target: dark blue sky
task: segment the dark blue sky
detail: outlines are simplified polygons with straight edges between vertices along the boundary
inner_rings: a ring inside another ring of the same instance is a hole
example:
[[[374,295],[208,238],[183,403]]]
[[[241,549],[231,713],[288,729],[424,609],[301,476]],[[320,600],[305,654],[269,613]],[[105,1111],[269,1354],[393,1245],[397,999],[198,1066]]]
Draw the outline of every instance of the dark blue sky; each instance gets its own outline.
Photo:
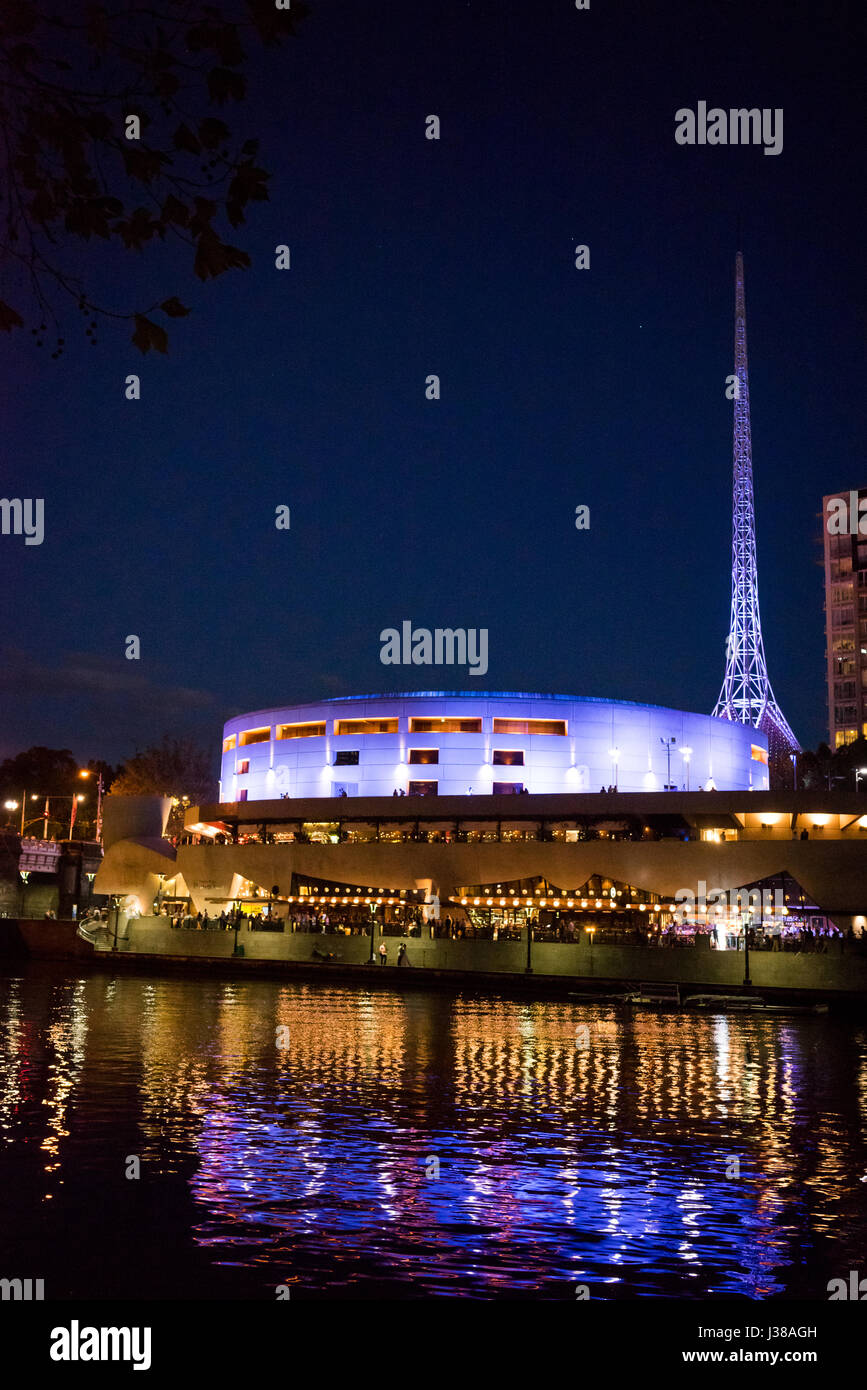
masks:
[[[255,63],[254,96],[228,118],[260,142],[272,194],[232,237],[253,255],[253,267],[200,286],[185,254],[162,247],[86,260],[103,300],[179,296],[194,312],[171,326],[170,355],[140,357],[123,330],[103,329],[93,350],[70,322],[66,355],[54,363],[24,335],[2,335],[4,495],[45,497],[47,537],[40,548],[2,537],[2,755],[39,742],[117,761],[165,732],[197,734],[217,751],[222,720],[231,713],[320,695],[469,684],[466,673],[381,666],[379,630],[401,624],[489,628],[487,689],[542,690],[640,700],[711,712],[721,684],[730,604],[731,408],[723,389],[731,368],[736,217],[743,212],[760,590],[767,660],[778,701],[805,746],[826,736],[820,509],[823,492],[864,485],[863,115],[857,93],[855,5],[719,3],[541,4],[312,0],[298,39]],[[784,152],[766,157],[760,147],[678,147],[673,113],[698,104],[784,108]],[[124,400],[126,373],[142,375],[142,401]],[[292,271],[274,270],[274,246],[291,245]],[[591,270],[574,270],[573,247],[590,245]],[[426,374],[441,375],[442,400],[425,400]],[[124,660],[124,638],[140,635],[142,660]],[[590,504],[591,531],[574,530],[577,504]],[[291,506],[291,531],[274,529],[274,508]],[[441,141],[423,138],[428,113],[440,115]]]

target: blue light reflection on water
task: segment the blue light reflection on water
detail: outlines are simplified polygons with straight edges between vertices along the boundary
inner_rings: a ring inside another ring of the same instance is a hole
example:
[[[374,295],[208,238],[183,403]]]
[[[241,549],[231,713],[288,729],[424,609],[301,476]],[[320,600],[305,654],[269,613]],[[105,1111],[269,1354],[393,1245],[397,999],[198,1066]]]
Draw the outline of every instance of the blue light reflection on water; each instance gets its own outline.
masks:
[[[235,983],[96,977],[58,982],[51,993],[28,999],[29,981],[0,979],[4,1049],[0,1119],[3,1156],[25,1165],[35,1143],[46,1158],[39,1183],[71,1181],[74,1192],[47,1191],[42,1198],[64,1197],[66,1222],[77,1220],[77,1197],[104,1169],[112,1122],[136,1126],[145,1175],[156,1201],[173,1183],[189,1206],[163,1213],[242,1297],[272,1296],[275,1285],[288,1282],[296,1296],[426,1295],[573,1297],[575,1284],[587,1283],[593,1297],[825,1297],[824,1282],[863,1250],[865,1231],[865,1036],[862,1028],[827,1018],[764,1019],[613,1010],[578,1002],[532,1003],[415,991],[405,994],[260,981]],[[590,1046],[576,1046],[577,1028],[590,1027]],[[289,1028],[289,1048],[275,1046],[279,1026]],[[22,1086],[32,1088],[34,1105],[22,1105]]]

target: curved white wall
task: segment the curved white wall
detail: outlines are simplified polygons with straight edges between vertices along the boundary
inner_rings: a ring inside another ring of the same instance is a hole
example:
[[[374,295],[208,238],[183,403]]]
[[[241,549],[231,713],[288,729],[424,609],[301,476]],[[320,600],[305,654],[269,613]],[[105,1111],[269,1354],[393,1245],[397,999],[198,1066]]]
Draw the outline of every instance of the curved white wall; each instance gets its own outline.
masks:
[[[616,782],[611,749],[619,749],[616,779],[620,791],[663,790],[667,780],[667,751],[661,740],[677,740],[671,747],[671,784],[687,786],[686,760],[678,750],[689,747],[689,788],[694,791],[711,781],[720,790],[768,787],[768,765],[754,756],[753,749],[767,753],[767,738],[753,728],[713,717],[654,706],[593,699],[519,694],[429,692],[425,694],[355,697],[258,711],[234,717],[225,724],[221,779],[221,801],[338,796],[342,786],[350,796],[390,796],[396,788],[408,792],[410,781],[436,782],[439,794],[490,794],[496,784],[521,784],[532,793],[595,792]],[[565,721],[567,735],[493,732],[494,718]],[[410,733],[411,718],[481,719],[481,732]],[[336,734],[337,720],[398,719],[397,733]],[[325,724],[325,734],[299,738],[278,738],[279,725]],[[494,750],[523,752],[524,766],[492,766]],[[410,749],[437,749],[437,764],[409,764]],[[241,745],[245,731],[268,729],[267,740]],[[334,765],[337,752],[358,752],[358,765]]]

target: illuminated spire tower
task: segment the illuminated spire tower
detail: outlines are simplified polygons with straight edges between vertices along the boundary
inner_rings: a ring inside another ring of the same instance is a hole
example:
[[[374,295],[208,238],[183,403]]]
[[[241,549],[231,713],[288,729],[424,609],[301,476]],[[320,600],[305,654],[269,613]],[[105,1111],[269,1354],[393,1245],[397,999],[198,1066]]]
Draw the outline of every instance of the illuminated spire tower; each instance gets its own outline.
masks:
[[[726,647],[726,672],[714,715],[753,726],[767,734],[771,764],[787,754],[801,749],[775,698],[767,673],[761,628],[758,593],[746,331],[743,256],[739,250],[736,259],[735,341],[736,394],[734,398],[732,588],[730,631]]]

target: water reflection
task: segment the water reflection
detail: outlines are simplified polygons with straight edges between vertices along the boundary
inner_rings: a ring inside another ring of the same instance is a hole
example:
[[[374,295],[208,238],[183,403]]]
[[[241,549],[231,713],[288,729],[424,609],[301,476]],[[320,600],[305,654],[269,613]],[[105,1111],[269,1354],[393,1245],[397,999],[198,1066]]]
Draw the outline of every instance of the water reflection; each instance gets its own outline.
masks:
[[[574,1297],[574,1284],[587,1283],[593,1297],[824,1297],[827,1279],[858,1265],[867,1232],[865,1031],[833,1017],[763,1018],[612,1009],[575,1002],[534,1003],[257,981],[236,983],[20,973],[0,976],[0,1151],[5,1205],[17,1191],[19,1210],[9,1214],[7,1264],[35,1206],[62,1194],[62,1213],[44,1219],[39,1258],[51,1262],[78,1243],[77,1272],[63,1268],[63,1287],[86,1296],[97,1278],[120,1280],[129,1297],[185,1296],[273,1297],[276,1284],[289,1283],[300,1297],[409,1295]],[[96,1274],[118,1220],[127,1228],[134,1257]],[[121,1176],[130,1152],[141,1156],[142,1181],[136,1191]]]

